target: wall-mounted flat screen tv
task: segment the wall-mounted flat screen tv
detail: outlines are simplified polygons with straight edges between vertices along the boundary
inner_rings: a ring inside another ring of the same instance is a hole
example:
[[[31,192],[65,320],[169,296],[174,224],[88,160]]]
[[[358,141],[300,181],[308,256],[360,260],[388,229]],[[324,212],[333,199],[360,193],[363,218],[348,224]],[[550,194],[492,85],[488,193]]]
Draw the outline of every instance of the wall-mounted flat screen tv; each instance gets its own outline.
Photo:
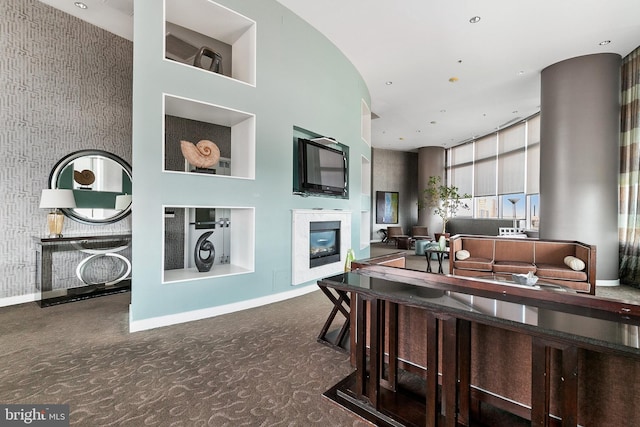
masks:
[[[298,145],[299,167],[300,190],[304,192],[341,196],[346,196],[347,192],[347,158],[344,152],[303,138],[298,138]]]

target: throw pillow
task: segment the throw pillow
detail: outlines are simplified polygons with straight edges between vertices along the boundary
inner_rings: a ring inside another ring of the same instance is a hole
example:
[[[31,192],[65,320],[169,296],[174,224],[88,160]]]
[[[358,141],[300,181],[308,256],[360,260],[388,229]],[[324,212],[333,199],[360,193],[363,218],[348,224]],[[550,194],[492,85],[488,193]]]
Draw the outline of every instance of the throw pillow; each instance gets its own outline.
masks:
[[[585,263],[580,259],[576,257],[572,256],[566,256],[564,259],[564,263],[571,269],[576,271],[580,271],[584,269],[585,267]]]
[[[469,251],[465,250],[458,250],[455,255],[457,260],[464,260],[470,257],[470,255]]]

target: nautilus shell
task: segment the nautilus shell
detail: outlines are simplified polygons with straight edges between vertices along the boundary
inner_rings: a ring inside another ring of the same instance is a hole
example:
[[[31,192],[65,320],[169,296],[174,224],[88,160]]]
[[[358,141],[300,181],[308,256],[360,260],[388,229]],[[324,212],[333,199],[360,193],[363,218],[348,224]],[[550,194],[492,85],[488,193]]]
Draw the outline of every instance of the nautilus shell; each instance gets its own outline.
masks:
[[[195,144],[188,141],[181,140],[181,150],[183,155],[188,162],[194,166],[200,168],[208,168],[218,163],[220,156],[220,151],[217,145],[211,141],[207,140],[202,140]]]
[[[85,169],[81,171],[74,170],[74,179],[78,184],[83,185],[91,185],[95,180],[95,176],[94,174],[91,170]]]

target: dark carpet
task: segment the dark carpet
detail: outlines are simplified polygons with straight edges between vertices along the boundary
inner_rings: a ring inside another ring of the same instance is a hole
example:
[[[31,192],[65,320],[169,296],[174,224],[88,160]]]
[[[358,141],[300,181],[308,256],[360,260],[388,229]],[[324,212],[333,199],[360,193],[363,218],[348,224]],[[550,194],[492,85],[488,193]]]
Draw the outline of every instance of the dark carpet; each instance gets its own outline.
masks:
[[[316,339],[332,304],[318,291],[294,299],[223,316],[142,332],[128,333],[128,307],[130,294],[126,293],[44,308],[33,303],[0,308],[0,403],[69,404],[71,425],[90,426],[361,426],[371,425],[321,396],[324,392],[352,371],[346,354],[317,343]]]

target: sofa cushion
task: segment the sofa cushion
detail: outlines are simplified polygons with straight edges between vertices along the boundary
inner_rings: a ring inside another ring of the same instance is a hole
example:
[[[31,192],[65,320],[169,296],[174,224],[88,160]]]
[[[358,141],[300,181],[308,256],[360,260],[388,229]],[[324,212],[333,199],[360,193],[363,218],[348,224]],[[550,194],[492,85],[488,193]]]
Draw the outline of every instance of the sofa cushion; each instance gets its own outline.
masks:
[[[587,273],[584,271],[575,271],[565,265],[553,264],[536,264],[536,275],[542,279],[546,278],[575,281],[588,281]]]
[[[495,252],[494,261],[521,262],[532,264],[534,263],[534,241],[524,240],[519,239],[514,240],[504,239],[496,239],[495,244]]]
[[[456,252],[455,256],[457,260],[464,260],[469,258],[470,257],[470,253],[466,250],[460,250]]]
[[[578,258],[573,256],[568,256],[564,258],[564,262],[567,266],[573,270],[578,271],[584,270],[585,268],[585,262]]]
[[[480,238],[466,237],[462,239],[462,247],[457,249],[462,249],[466,250],[470,253],[470,257],[475,258],[482,258],[492,260],[494,259],[494,240],[492,239]]]
[[[570,255],[575,257],[576,245],[573,243],[563,242],[537,241],[535,243],[535,257],[534,262],[536,265],[541,264],[558,264],[562,265],[565,257]]]
[[[475,257],[474,258],[472,254],[470,257],[464,260],[454,260],[454,268],[457,269],[471,270],[484,271],[492,271],[493,265],[493,260],[491,259]]]
[[[534,264],[526,262],[510,261],[495,261],[493,267],[493,271],[496,273],[506,273],[525,274],[529,272],[536,272],[536,267]]]

